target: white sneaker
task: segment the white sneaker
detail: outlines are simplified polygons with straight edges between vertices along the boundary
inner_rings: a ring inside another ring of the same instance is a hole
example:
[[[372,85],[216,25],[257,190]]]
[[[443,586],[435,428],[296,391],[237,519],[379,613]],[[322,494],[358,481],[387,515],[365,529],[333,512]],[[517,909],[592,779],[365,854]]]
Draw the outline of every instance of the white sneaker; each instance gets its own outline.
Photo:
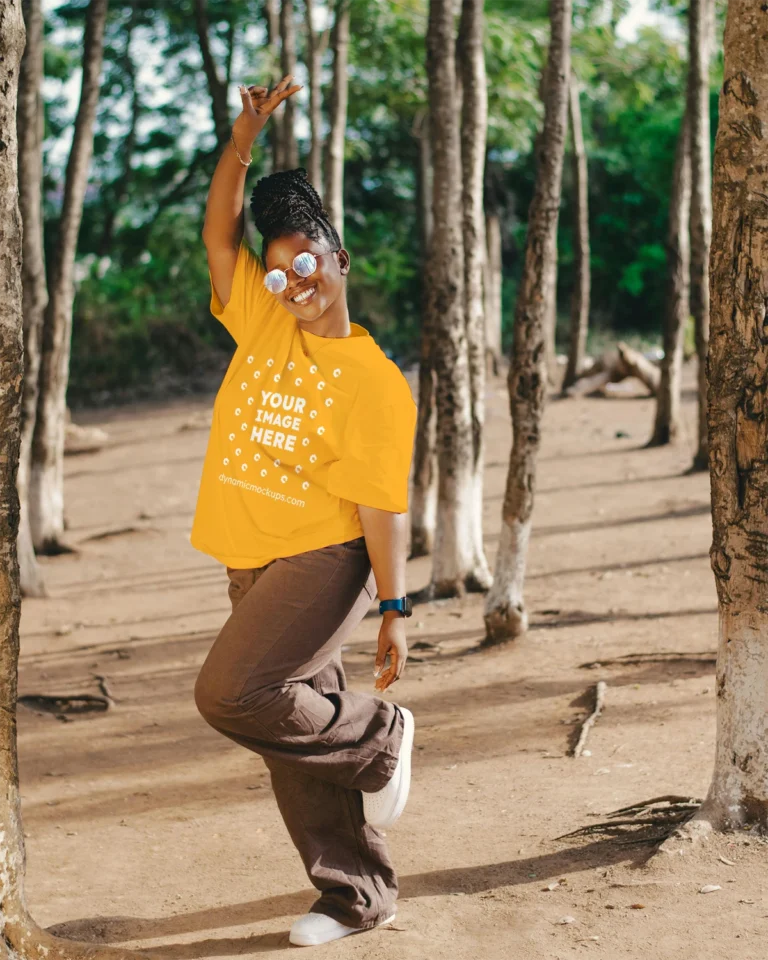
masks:
[[[294,922],[289,934],[289,940],[292,945],[307,946],[319,945],[339,939],[352,934],[361,933],[392,922],[395,918],[395,913],[375,926],[362,929],[347,926],[322,913],[308,913]]]
[[[401,816],[407,801],[410,787],[411,771],[411,758],[415,727],[413,715],[409,709],[397,706],[404,719],[403,737],[397,764],[393,775],[383,788],[375,792],[363,792],[363,808],[366,821],[376,828],[382,829],[392,826]]]

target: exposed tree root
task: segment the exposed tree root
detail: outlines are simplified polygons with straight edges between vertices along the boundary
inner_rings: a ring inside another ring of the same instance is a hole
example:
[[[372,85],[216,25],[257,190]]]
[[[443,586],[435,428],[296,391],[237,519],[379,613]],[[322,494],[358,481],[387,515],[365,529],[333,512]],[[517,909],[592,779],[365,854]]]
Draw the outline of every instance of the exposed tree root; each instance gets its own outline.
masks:
[[[31,919],[27,922],[11,921],[5,922],[0,943],[0,951],[4,945],[8,956],[14,960],[151,960],[151,953],[134,951],[98,944],[69,940],[54,936],[37,926]]]
[[[599,834],[611,837],[624,837],[623,844],[638,843],[656,843],[669,837],[670,833],[691,818],[701,806],[702,801],[684,796],[667,795],[640,802],[608,813],[609,820],[587,825],[554,839],[559,840],[578,837],[586,837]],[[648,828],[661,828],[651,832]]]
[[[579,665],[581,669],[594,669],[599,667],[657,663],[682,662],[716,664],[716,652],[668,652],[646,653],[633,653],[614,658],[588,662]]]
[[[595,685],[595,703],[593,711],[586,719],[582,725],[578,739],[573,749],[572,754],[573,757],[580,757],[585,747],[589,733],[603,710],[607,688],[607,684],[601,680]]]

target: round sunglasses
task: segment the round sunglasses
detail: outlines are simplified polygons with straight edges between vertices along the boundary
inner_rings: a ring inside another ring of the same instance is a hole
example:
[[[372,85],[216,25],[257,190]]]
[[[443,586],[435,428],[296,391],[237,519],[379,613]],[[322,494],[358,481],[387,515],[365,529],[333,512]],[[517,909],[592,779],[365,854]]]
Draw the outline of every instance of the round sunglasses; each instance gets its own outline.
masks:
[[[339,252],[335,250],[316,254],[307,251],[299,253],[293,260],[292,268],[299,277],[306,278],[312,275],[317,270],[317,258],[326,254]],[[286,289],[288,282],[287,274],[283,270],[275,269],[268,272],[264,278],[264,285],[272,294],[279,294]]]

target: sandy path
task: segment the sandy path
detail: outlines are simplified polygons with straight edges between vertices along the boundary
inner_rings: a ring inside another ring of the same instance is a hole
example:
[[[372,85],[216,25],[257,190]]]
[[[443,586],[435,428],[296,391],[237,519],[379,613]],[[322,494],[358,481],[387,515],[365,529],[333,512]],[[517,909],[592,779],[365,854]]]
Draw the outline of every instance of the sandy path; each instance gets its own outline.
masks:
[[[418,743],[412,801],[390,838],[403,889],[395,926],[320,948],[320,956],[392,960],[461,960],[480,957],[549,960],[588,953],[614,960],[694,960],[712,957],[763,960],[768,929],[768,891],[763,844],[716,842],[697,854],[638,870],[648,848],[552,840],[614,808],[666,792],[700,795],[707,787],[713,750],[716,599],[707,557],[710,535],[707,476],[681,476],[689,460],[686,450],[641,450],[650,425],[651,403],[643,399],[559,401],[548,406],[528,589],[532,627],[526,639],[506,649],[477,655],[472,649],[482,635],[480,597],[419,607],[411,621],[410,641],[439,642],[439,649],[417,651],[396,696],[415,711]],[[229,611],[224,570],[187,543],[207,431],[178,428],[210,407],[210,400],[140,407],[81,418],[102,424],[111,434],[107,450],[67,460],[68,534],[80,553],[43,560],[52,598],[23,601],[21,693],[97,692],[94,674],[106,675],[118,706],[110,713],[64,723],[20,709],[19,726],[30,905],[39,921],[84,937],[142,946],[161,959],[277,955],[287,948],[287,928],[314,898],[277,813],[261,761],[213,733],[196,713],[191,692],[199,665]],[[509,437],[504,380],[489,388],[486,542],[491,562],[495,553]],[[572,725],[587,713],[585,693],[600,677],[609,683],[607,709],[589,739],[590,756],[577,761],[565,756]],[[352,685],[368,690],[378,617],[367,617],[345,655]],[[702,653],[665,662],[583,669],[627,653]],[[426,583],[430,563],[422,559],[409,564],[409,589]],[[723,888],[705,896],[697,891],[711,882]],[[558,878],[565,880],[555,892],[542,889]]]

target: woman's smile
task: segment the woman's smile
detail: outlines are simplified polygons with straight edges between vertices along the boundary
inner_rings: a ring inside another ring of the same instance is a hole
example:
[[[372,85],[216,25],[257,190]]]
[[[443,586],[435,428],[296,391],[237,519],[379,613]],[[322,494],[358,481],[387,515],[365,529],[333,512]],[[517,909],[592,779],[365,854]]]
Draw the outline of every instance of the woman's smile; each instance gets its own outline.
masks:
[[[291,298],[291,302],[301,306],[305,305],[315,298],[317,290],[317,284],[312,284],[312,285],[302,290]]]

